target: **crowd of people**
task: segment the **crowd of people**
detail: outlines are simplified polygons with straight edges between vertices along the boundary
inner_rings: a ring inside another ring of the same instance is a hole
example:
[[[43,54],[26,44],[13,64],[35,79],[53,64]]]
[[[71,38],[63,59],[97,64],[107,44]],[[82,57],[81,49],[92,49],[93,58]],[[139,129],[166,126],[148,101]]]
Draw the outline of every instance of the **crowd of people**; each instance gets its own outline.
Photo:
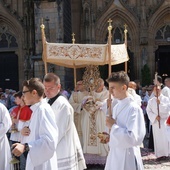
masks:
[[[86,165],[85,154],[97,155],[106,159],[105,166],[105,170],[137,170],[144,170],[140,150],[142,144],[145,137],[150,139],[149,148],[153,149],[158,161],[167,159],[170,153],[168,136],[170,132],[170,78],[166,78],[164,86],[160,76],[156,76],[151,86],[140,87],[140,84],[130,80],[128,76],[124,71],[110,73],[112,74],[107,78],[108,88],[105,87],[105,83],[103,79],[99,78],[95,87],[92,91],[89,92],[82,80],[78,81],[74,90],[70,95],[61,89],[60,77],[53,73],[49,73],[45,75],[43,80],[36,78],[24,81],[22,91],[15,91],[6,89],[3,93],[1,89],[0,106],[0,153],[0,169],[8,170],[11,169],[10,161],[13,156],[25,165],[25,170],[60,170],[64,169],[73,170],[82,170],[87,168]],[[19,159],[22,154],[24,155],[24,160]],[[20,170],[20,165],[14,169]],[[10,133],[10,136],[5,136]]]

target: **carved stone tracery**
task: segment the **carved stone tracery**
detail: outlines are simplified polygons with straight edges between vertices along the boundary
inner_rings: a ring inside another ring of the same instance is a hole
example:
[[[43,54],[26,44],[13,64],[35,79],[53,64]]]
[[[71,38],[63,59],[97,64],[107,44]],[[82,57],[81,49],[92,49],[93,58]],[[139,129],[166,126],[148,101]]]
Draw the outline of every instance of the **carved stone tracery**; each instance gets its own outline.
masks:
[[[138,14],[138,18],[141,22],[141,20],[143,16],[141,15],[146,15],[147,18],[154,14],[155,11],[162,5],[165,0],[151,0],[153,1],[149,0],[120,0],[120,2],[123,6],[124,7],[128,9],[130,11],[131,11],[134,16],[136,16],[136,14]],[[145,9],[144,8],[145,13],[143,13],[143,4]]]
[[[14,47],[12,48],[18,47],[18,45],[17,41],[15,37],[10,31],[7,25],[3,24],[2,24],[0,28],[0,48],[7,48]]]
[[[163,39],[161,40],[167,40],[165,39],[170,38],[170,24],[166,24],[168,25],[165,25],[158,30],[156,34],[155,39],[159,40]]]

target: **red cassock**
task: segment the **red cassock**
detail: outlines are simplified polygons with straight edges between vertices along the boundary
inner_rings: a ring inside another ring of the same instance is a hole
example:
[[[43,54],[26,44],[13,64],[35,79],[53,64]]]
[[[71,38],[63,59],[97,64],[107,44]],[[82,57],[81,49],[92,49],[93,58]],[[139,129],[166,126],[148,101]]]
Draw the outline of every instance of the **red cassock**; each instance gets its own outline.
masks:
[[[15,107],[11,113],[11,115],[14,119],[18,119],[17,118],[22,121],[26,121],[30,120],[32,112],[32,110],[27,106],[20,107],[22,106],[17,106],[16,109]]]
[[[170,126],[170,116],[169,116],[166,122],[167,125]]]

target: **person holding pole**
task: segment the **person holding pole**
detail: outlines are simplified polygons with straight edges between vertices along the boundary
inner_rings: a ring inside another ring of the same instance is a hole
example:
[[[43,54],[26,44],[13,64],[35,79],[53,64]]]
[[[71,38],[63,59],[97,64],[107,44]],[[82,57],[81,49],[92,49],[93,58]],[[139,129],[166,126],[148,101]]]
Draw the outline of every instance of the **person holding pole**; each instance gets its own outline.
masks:
[[[169,98],[165,96],[161,93],[161,87],[159,86],[155,86],[153,92],[154,93],[154,97],[149,100],[148,103],[146,110],[150,121],[152,125],[153,134],[154,144],[154,148],[155,154],[157,158],[157,161],[163,160],[167,159],[167,158],[169,154],[169,143],[166,134],[166,127],[165,123],[170,113],[169,106],[169,102],[170,104]]]
[[[112,72],[107,81],[109,84],[109,90],[113,97],[117,99],[118,103],[113,107],[112,112],[112,117],[106,117],[106,124],[110,130],[110,137],[109,146],[110,150],[107,159],[106,163],[105,170],[142,170],[144,169],[141,156],[140,150],[140,146],[142,143],[146,132],[144,118],[141,107],[128,95],[128,91],[129,77],[123,70],[119,72]]]

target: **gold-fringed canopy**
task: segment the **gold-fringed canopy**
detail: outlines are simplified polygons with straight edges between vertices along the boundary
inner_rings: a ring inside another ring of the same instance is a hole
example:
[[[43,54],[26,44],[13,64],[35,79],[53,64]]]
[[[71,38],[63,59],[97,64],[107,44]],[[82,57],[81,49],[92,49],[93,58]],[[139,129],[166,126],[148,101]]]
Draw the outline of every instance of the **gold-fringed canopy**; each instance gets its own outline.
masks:
[[[78,44],[54,43],[50,43],[46,41],[44,30],[44,26],[42,23],[41,28],[42,33],[43,49],[43,60],[46,66],[46,63],[50,63],[70,68],[79,68],[86,67],[86,65],[104,65],[109,64],[114,65],[119,64],[125,62],[129,59],[126,47],[126,44],[111,45],[111,54],[110,56],[108,48],[109,48],[109,44]],[[111,60],[109,58],[111,56]]]

